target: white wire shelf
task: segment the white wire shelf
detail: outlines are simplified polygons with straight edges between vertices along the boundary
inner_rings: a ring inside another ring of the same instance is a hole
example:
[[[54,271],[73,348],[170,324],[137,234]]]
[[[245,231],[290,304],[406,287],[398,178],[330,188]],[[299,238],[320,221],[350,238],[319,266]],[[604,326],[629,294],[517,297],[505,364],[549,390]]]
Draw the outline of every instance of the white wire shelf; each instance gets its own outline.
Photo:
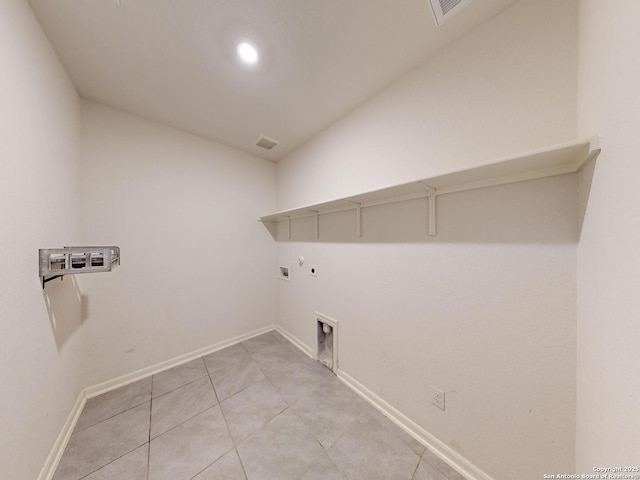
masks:
[[[450,172],[406,183],[390,186],[345,197],[277,212],[259,218],[261,222],[290,221],[299,218],[316,217],[316,237],[320,236],[317,216],[349,210],[356,210],[356,236],[361,236],[361,209],[379,205],[423,198],[429,198],[429,235],[436,235],[436,200],[437,196],[475,189],[577,172],[583,168],[586,163],[597,157],[600,152],[600,138],[596,136],[587,139],[556,145],[485,163],[469,168]]]

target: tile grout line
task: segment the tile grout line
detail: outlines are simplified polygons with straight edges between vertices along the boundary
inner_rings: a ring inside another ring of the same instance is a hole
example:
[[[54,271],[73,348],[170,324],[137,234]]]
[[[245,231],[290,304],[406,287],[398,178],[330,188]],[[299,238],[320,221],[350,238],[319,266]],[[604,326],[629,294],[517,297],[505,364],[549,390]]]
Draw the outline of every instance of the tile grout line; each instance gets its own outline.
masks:
[[[151,390],[150,394],[151,398],[150,400],[149,421],[148,437],[147,450],[147,456],[146,475],[146,479],[149,480],[150,472],[151,437],[151,426],[153,407],[153,389],[154,377],[152,374],[151,379]]]
[[[234,448],[244,476],[246,480],[248,480],[248,475],[245,468],[244,464],[241,458],[238,450],[234,440]]]
[[[194,475],[189,478],[189,480],[192,480],[202,473],[221,459],[235,449],[235,447],[233,447],[226,451],[212,462],[204,467]]]
[[[182,421],[164,432],[150,439],[150,442],[159,438],[181,426],[197,417],[219,405],[217,404],[212,406],[211,406],[200,412]]]
[[[247,347],[241,343],[238,344],[251,360],[256,363],[260,371],[266,380],[265,385],[269,385],[274,391],[284,402],[284,408],[272,418],[241,442],[236,442],[231,432],[230,424],[226,416],[205,359],[209,354],[198,357],[204,367],[214,394],[214,398],[217,403],[211,407],[207,408],[174,426],[156,437],[158,438],[211,409],[218,405],[225,423],[226,431],[232,443],[229,449],[197,473],[190,477],[192,480],[227,455],[234,451],[240,464],[245,479],[249,478],[243,461],[239,453],[239,446],[241,446],[250,439],[254,437],[255,433],[284,415],[288,409],[292,411],[293,415],[320,447],[332,465],[345,479],[349,478],[333,460],[329,454],[329,450],[341,439],[346,435],[346,431],[341,434],[325,448],[317,437],[312,429],[313,422],[309,425],[305,422],[298,412],[293,407],[297,403],[298,395],[293,395],[291,405],[286,399],[284,392],[290,391],[286,388],[282,390],[276,387],[275,380],[280,378],[281,373],[286,372],[297,365],[300,360],[289,362],[285,360],[289,357],[284,357],[273,364],[268,362],[269,375],[266,374],[263,365],[255,360],[252,354],[248,352]],[[149,420],[147,442],[147,446],[146,479],[149,480],[150,476],[150,444],[152,440],[152,420],[154,417],[154,397],[153,393],[155,385],[153,375],[151,379],[151,391],[149,403]],[[414,479],[422,461],[426,461],[424,457],[427,450],[425,447],[420,455],[414,451],[415,456],[418,457],[416,465],[410,478]],[[145,446],[144,443],[139,446],[134,448],[130,451],[82,477],[83,479],[88,476],[132,452],[138,448]],[[203,375],[201,377],[160,395],[156,398],[162,398],[163,396],[199,381],[203,381]],[[363,408],[359,408],[360,412],[365,414],[379,424],[378,419]],[[249,385],[240,391],[235,393],[225,400],[225,401],[243,392],[252,385]],[[292,343],[286,338],[283,344],[288,346]],[[271,371],[270,365],[279,367],[275,371]],[[143,405],[141,404],[123,411],[122,413]],[[255,353],[260,356],[262,351],[259,348]],[[217,365],[214,361],[212,365],[212,369]],[[443,480],[447,480],[444,477],[450,477],[443,474]],[[309,467],[305,473],[309,471],[313,467]],[[264,347],[270,347],[267,343]],[[334,372],[333,376],[337,377]]]
[[[203,362],[207,375],[206,375],[184,385],[185,386],[200,380],[206,376],[209,378],[209,382],[212,388],[216,402],[216,404],[202,411],[178,424],[154,438],[158,438],[180,426],[207,411],[219,406],[226,426],[226,419],[224,416],[221,405],[219,401],[218,396],[209,373],[209,371],[203,356],[198,358]],[[234,443],[227,425],[227,429],[230,438],[233,444],[232,448],[225,452],[211,463],[207,465],[190,478],[192,479],[196,477],[223,457],[235,448],[235,441]],[[150,434],[149,446],[151,442],[151,431]],[[171,391],[174,391],[183,387],[179,387]],[[159,398],[165,394],[156,397]]]
[[[80,480],[84,479],[93,474],[101,470],[109,465],[126,456],[146,444],[146,442],[144,443],[139,445],[135,447],[131,450],[117,457],[105,464],[100,466],[100,467],[74,480]]]
[[[98,425],[103,422],[111,419],[121,414],[129,411],[141,406],[150,400],[146,400],[125,409],[98,421],[79,430],[74,430],[72,433],[73,436],[77,433],[82,432]]]
[[[214,388],[212,383],[213,392],[217,403],[189,417],[165,431],[152,438],[151,427],[151,420],[152,416],[150,416],[149,435],[149,445],[151,441],[160,437],[198,416],[207,411],[213,408],[219,404],[217,395]],[[197,379],[187,383],[170,391],[157,396],[156,399],[160,398],[168,394],[176,391],[182,388],[192,384],[205,378],[205,377],[209,377],[210,383],[211,383],[211,378],[207,375],[202,376]],[[205,366],[205,371],[209,371],[206,368],[206,363]],[[204,359],[201,356],[200,359]],[[152,398],[153,401],[153,395]]]
[[[147,442],[136,446],[130,450],[104,464],[99,467],[74,480],[81,480],[101,470],[109,465],[131,453],[141,447],[145,445]],[[78,433],[86,430],[99,424],[103,422],[111,419],[119,415],[144,405],[148,401],[145,401],[135,406],[122,411],[110,417],[103,420],[72,434]],[[151,399],[149,400],[150,406],[150,410],[149,419],[151,416]]]
[[[252,362],[256,363],[266,380],[274,390],[283,400],[285,408],[268,421],[258,429],[250,434],[248,437],[242,440],[241,444],[246,442],[253,437],[256,432],[282,415],[289,409],[295,414],[286,400],[280,393],[264,370],[260,364],[246,348],[243,344],[244,342],[238,343],[248,355]],[[241,457],[238,450],[238,446],[234,438],[232,437],[237,456],[246,479],[248,479],[248,475]],[[244,389],[225,399],[225,401],[244,391],[250,387],[245,387]],[[222,413],[228,428],[229,428],[227,421],[221,406]]]
[[[422,461],[422,456],[419,456],[419,458],[413,473],[411,479],[411,480],[415,480],[415,477],[418,470]]]
[[[319,439],[311,430],[295,411],[292,404],[290,404],[287,400],[280,392],[266,373],[260,368],[267,380],[278,394],[284,401],[287,406],[283,411],[279,413],[267,423],[270,423],[289,409],[295,417],[303,426],[324,452],[328,459],[343,476],[344,478],[348,480],[348,477],[333,460],[329,454],[327,449],[323,446]],[[286,338],[284,343],[288,346],[293,345]],[[311,466],[303,473],[303,477],[312,468]],[[280,371],[284,371],[287,367],[284,367],[274,373],[276,374]],[[343,433],[331,444],[333,445],[338,439],[342,437]],[[248,440],[252,435],[245,439],[244,441]],[[297,403],[297,400],[292,403]]]
[[[81,480],[99,471],[136,450],[147,445],[146,473],[145,478],[148,480],[150,473],[150,444],[152,440],[151,424],[153,416],[153,404],[154,376],[165,372],[171,370],[171,368],[167,368],[166,370],[151,374],[138,380],[126,384],[118,388],[122,388],[134,384],[139,381],[143,381],[145,378],[149,378],[150,390],[147,399],[99,420],[76,431],[71,431],[69,438],[76,433],[83,432],[99,425],[120,415],[140,407],[149,402],[149,421],[147,441],[135,446],[128,451],[122,454],[82,476],[72,480]],[[192,360],[200,359],[203,363],[206,374],[199,377],[185,384],[163,393],[156,398],[160,398],[165,395],[202,379],[205,375],[208,376],[213,389],[214,395],[217,401],[218,406],[220,403],[211,379],[204,357],[228,347],[224,347],[213,351]],[[212,408],[216,406],[214,404],[213,406],[204,410],[184,421],[162,434],[166,433],[181,425]],[[118,389],[116,388],[101,393],[102,396]],[[51,475],[55,475],[58,466],[57,464]],[[82,415],[84,408],[82,408],[78,414],[78,418]],[[229,430],[228,423],[225,417],[225,422],[228,432]],[[175,366],[179,367],[187,363],[186,362]],[[230,436],[233,444],[235,445],[234,438]],[[101,395],[94,395],[96,396],[90,398],[96,398]],[[66,453],[63,451],[60,458]],[[265,335],[262,333],[256,336]],[[245,352],[246,352],[246,348],[242,347]],[[83,406],[85,406],[86,400]]]
[[[329,454],[328,449],[323,446],[320,440],[311,430],[306,424],[302,418],[297,414],[293,408],[291,408],[291,411],[307,430],[309,434],[313,437],[325,454],[327,458],[338,471],[342,474],[344,478],[348,480],[347,474],[340,469],[340,468],[334,461]],[[305,472],[303,476],[310,471],[313,466],[312,464]],[[344,433],[338,437],[338,439],[342,437]],[[334,445],[337,439],[331,444]]]
[[[220,411],[225,423],[226,428],[233,445],[232,451],[233,449],[235,452],[246,480],[248,477],[242,460],[237,449],[236,441],[231,432],[228,422],[217,393],[213,384],[210,372],[209,374],[209,379],[217,401],[220,408]],[[209,372],[208,367],[206,365],[206,361],[204,361],[204,357],[202,357],[203,361],[205,364],[205,369]],[[246,353],[246,350],[241,342],[240,344],[245,351]]]
[[[267,421],[261,426],[254,431],[241,441],[239,442],[239,446],[241,446],[253,438],[256,433],[266,426],[270,424],[274,421],[279,417],[286,413],[286,412],[292,408],[288,404],[283,410],[278,413],[272,418]]]
[[[208,374],[207,374],[202,375],[202,376],[192,380],[184,384],[172,389],[162,393],[156,396],[155,398],[159,398],[175,391],[183,387],[191,384],[199,380],[200,380],[206,376],[208,376]]]

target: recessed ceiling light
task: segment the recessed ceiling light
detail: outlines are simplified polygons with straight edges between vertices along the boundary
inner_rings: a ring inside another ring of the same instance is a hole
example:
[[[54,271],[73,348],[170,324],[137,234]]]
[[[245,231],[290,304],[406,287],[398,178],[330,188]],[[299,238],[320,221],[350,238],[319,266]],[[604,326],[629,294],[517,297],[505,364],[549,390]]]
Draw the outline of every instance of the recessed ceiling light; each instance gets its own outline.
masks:
[[[253,64],[257,63],[259,56],[256,48],[252,45],[246,42],[240,42],[237,47],[237,53],[242,61],[248,64]]]

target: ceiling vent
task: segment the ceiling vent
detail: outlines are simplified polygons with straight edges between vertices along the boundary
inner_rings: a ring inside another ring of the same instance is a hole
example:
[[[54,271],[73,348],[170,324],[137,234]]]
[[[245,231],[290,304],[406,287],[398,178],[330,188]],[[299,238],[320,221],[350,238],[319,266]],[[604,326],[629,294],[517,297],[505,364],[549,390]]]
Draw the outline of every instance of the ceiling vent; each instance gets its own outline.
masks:
[[[255,145],[262,148],[263,148],[267,150],[271,150],[279,145],[280,142],[277,141],[267,137],[263,135],[262,135],[256,140]]]
[[[429,0],[437,25],[440,26],[452,17],[468,4],[472,1],[470,0]]]

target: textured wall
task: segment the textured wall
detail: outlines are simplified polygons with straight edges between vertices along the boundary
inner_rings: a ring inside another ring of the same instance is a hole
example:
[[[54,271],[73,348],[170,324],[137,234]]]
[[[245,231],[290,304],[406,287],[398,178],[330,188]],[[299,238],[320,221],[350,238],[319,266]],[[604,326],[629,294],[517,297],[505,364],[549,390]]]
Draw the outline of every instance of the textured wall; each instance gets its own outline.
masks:
[[[43,291],[38,276],[38,249],[80,243],[78,180],[80,176],[80,109],[79,100],[66,74],[26,2],[14,0],[1,0],[0,5],[0,56],[2,63],[0,78],[0,163],[2,167],[0,178],[0,263],[2,267],[0,278],[0,468],[3,479],[36,479],[81,389],[82,347],[81,314],[74,281],[52,282]]]
[[[291,242],[285,238],[286,223],[279,224],[278,262],[295,267],[291,280],[278,282],[278,321],[310,347],[314,347],[314,309],[339,320],[339,367],[495,479],[540,479],[544,473],[573,470],[575,434],[575,336],[577,212],[577,177],[570,175],[438,197],[438,236],[427,236],[426,201],[421,200],[363,210],[363,238],[355,240],[355,214],[344,213],[321,216],[319,240],[315,240],[315,219],[293,221]],[[451,170],[494,158],[576,138],[577,3],[572,1],[523,1],[502,13],[382,92],[278,164],[279,207],[284,209]],[[445,413],[429,404],[428,386],[434,384],[448,395]],[[296,266],[299,255],[318,268],[318,278]]]
[[[278,163],[278,205],[282,210],[459,169],[481,162],[575,139],[576,129],[577,10],[575,0],[522,0],[409,73]]]
[[[640,68],[637,60],[640,53],[640,4],[632,0],[609,2],[580,0],[579,127],[581,135],[602,134],[603,148],[592,179],[584,175],[582,190],[591,189],[578,250],[577,403],[576,467],[579,472],[592,473],[593,467],[624,466],[637,465],[640,458],[640,379],[638,367],[640,363],[640,334],[638,286],[640,282],[640,209],[637,197],[637,181],[640,176],[638,153],[640,146],[640,98],[638,91]]]
[[[83,224],[87,241],[93,244],[115,244],[121,247],[122,265],[109,274],[86,276],[79,280],[82,292],[87,294],[85,329],[88,346],[85,385],[93,385],[274,323],[275,289],[272,268],[276,250],[271,237],[257,220],[261,211],[275,207],[275,164],[207,140],[94,103],[83,102],[83,167],[82,184]]]

